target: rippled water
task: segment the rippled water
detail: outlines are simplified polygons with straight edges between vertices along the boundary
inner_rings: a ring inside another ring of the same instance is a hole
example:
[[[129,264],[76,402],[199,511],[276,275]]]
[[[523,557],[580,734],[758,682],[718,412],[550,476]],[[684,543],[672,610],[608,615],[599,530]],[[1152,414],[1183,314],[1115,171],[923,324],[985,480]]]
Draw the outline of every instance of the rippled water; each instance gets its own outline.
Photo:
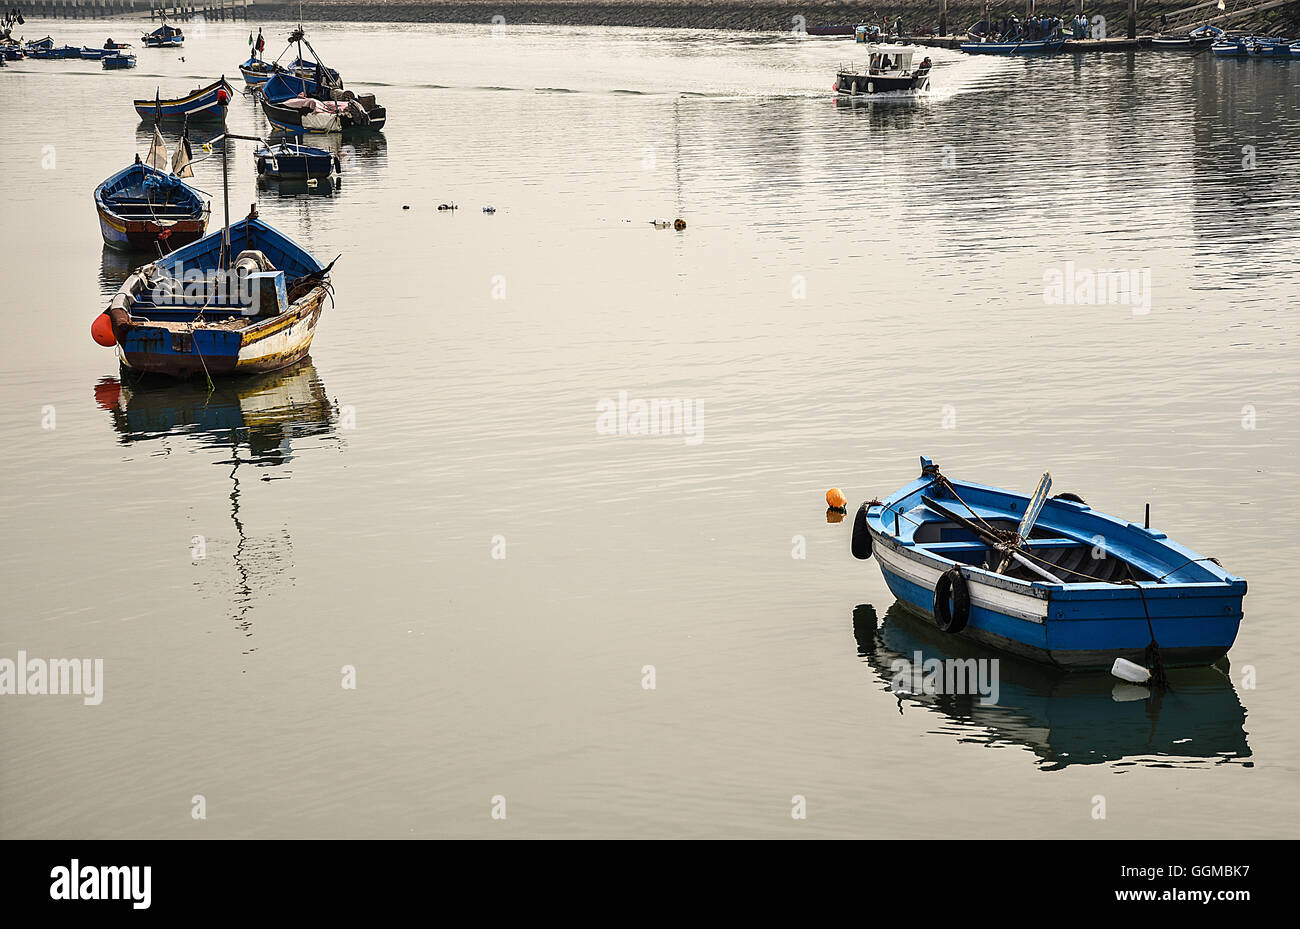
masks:
[[[6,836],[356,836],[449,835],[1234,836],[1294,834],[1296,755],[1293,605],[1299,397],[1290,299],[1300,272],[1297,64],[1152,54],[985,61],[936,50],[933,94],[846,106],[828,92],[852,42],[704,32],[487,26],[308,27],[313,43],[353,86],[372,88],[391,115],[383,138],[347,141],[339,190],[256,189],[249,143],[235,145],[231,201],[238,217],[257,198],[262,216],[339,266],[310,362],[279,375],[218,387],[121,385],[112,353],[91,343],[87,329],[130,266],[101,247],[90,193],[148,143],[128,101],[189,90],[247,57],[246,28],[239,24],[192,29],[183,53],[140,49],[137,70],[105,74],[94,62],[12,62],[0,74],[0,149],[8,185],[2,233],[7,334],[1,345],[5,610],[0,655],[103,656],[105,701],[10,696],[3,700],[0,833]],[[1154,523],[1251,582],[1230,671],[1182,672],[1162,701],[1127,700],[1107,675],[1062,676],[1005,659],[998,706],[889,693],[892,656],[959,652],[897,611],[875,565],[851,559],[847,523],[826,523],[822,492],[838,484],[855,504],[910,480],[923,453],[954,475],[1029,490],[1044,468],[1099,509],[1138,518],[1149,500]],[[1044,274],[1065,267],[1148,271],[1150,308],[1045,304]],[[626,395],[697,402],[701,438],[600,434],[597,405]],[[27,24],[61,44],[102,44],[104,23]],[[267,130],[253,101],[232,107],[234,132]],[[197,165],[195,185],[220,195],[219,161]],[[656,230],[650,220],[681,217],[686,231]],[[791,820],[792,796],[807,798],[808,820]],[[1095,795],[1107,797],[1108,820],[1091,818]],[[507,797],[507,820],[490,817],[495,795]],[[356,668],[357,689],[341,688],[342,666]]]

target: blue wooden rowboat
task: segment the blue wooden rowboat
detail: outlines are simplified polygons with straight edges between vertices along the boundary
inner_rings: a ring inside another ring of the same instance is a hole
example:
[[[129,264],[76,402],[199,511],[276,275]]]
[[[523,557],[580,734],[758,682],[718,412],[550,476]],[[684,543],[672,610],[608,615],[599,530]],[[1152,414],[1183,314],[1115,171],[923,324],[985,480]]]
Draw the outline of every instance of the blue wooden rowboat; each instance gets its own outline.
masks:
[[[29,52],[29,56],[37,60],[57,60],[74,59],[80,57],[80,47],[66,46],[57,48],[43,46]]]
[[[133,101],[133,106],[142,121],[150,121],[190,119],[223,119],[234,89],[223,78],[211,84],[197,88],[184,97],[169,99],[137,99]]]
[[[136,163],[109,177],[96,188],[94,197],[104,243],[116,249],[154,250],[155,243],[165,239],[171,248],[197,240],[205,232],[210,210],[200,194],[175,176],[150,165]]]
[[[1019,42],[1007,41],[964,42],[960,44],[961,51],[973,54],[1015,55],[1056,53],[1062,50],[1066,41],[1064,37]]]
[[[1250,58],[1273,57],[1291,57],[1287,40],[1264,37],[1235,37],[1213,43],[1211,50],[1216,57],[1235,57]]]
[[[183,30],[165,23],[150,34],[142,35],[141,40],[145,47],[156,48],[173,48],[183,46],[184,39]]]
[[[861,559],[875,555],[889,589],[906,606],[946,632],[1064,668],[1107,668],[1118,658],[1165,667],[1209,664],[1223,657],[1236,639],[1247,582],[1223,570],[1217,563],[1167,539],[1166,533],[1094,511],[1072,494],[1046,499],[1051,476],[1047,474],[1034,497],[948,478],[927,458],[921,457],[922,475],[883,500],[864,503],[855,518],[852,552]]]
[[[224,247],[225,228],[130,273],[105,311],[122,365],[134,371],[180,378],[269,372],[289,366],[307,355],[329,288],[329,266],[322,266],[310,253],[264,222],[251,216],[228,227],[229,248]],[[98,319],[92,333],[102,326]]]
[[[106,54],[101,60],[102,67],[106,70],[127,69],[136,67],[137,60],[135,55],[118,51],[116,51],[110,54]]]
[[[24,46],[25,50],[29,55],[36,51],[43,49],[52,49],[54,46],[54,41],[51,36],[47,36],[40,39],[27,42]]]
[[[107,55],[115,51],[111,49],[82,47],[78,56],[83,60],[100,60]]]
[[[327,177],[340,172],[341,166],[338,157],[331,151],[288,142],[283,142],[257,149],[254,154],[258,175],[269,179],[315,177]]]
[[[6,60],[11,61],[22,60],[26,57],[26,53],[23,47],[13,42],[0,44],[0,56]]]

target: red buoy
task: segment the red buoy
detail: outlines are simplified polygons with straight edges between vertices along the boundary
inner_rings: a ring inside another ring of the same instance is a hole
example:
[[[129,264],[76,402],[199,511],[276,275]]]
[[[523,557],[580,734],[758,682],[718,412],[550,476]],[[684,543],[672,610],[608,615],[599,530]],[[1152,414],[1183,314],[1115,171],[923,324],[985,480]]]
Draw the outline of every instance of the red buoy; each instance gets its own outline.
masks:
[[[113,331],[112,321],[108,313],[104,312],[98,315],[93,322],[91,328],[91,335],[95,342],[102,346],[111,347],[117,344]]]

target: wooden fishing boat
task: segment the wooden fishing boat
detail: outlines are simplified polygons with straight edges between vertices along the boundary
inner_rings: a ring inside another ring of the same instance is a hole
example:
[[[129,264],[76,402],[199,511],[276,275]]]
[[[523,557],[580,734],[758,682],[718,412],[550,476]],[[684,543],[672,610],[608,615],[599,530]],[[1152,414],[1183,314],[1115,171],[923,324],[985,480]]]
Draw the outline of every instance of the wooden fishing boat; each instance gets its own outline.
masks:
[[[887,585],[902,604],[947,633],[1065,668],[1107,668],[1118,658],[1164,667],[1208,664],[1223,657],[1236,639],[1247,582],[1223,570],[1218,563],[1171,541],[1164,532],[1094,511],[1075,495],[1064,494],[1048,499],[1052,479],[1047,474],[1033,496],[946,478],[928,458],[921,458],[921,476],[882,500],[863,503],[854,521],[852,549],[856,558],[876,557]]]
[[[183,46],[184,35],[182,30],[164,22],[162,26],[150,33],[142,35],[141,40],[145,47],[154,48],[175,48]]]
[[[132,272],[91,329],[97,342],[115,344],[124,369],[179,378],[271,372],[289,366],[307,355],[330,287],[328,267],[281,233],[252,215]]]
[[[1049,54],[1061,51],[1067,40],[1062,36],[1030,41],[1012,41],[992,40],[965,42],[960,45],[961,51],[972,54],[1015,55]]]
[[[0,44],[0,57],[7,61],[13,61],[22,60],[27,56],[22,46],[14,42]]]
[[[315,177],[327,178],[342,170],[338,156],[331,151],[288,142],[283,142],[258,148],[254,153],[258,176],[272,179]]]
[[[62,60],[80,58],[81,47],[67,46],[59,47],[47,46],[42,46],[28,52],[29,57],[38,60]]]
[[[1158,35],[1153,37],[1151,41],[1152,48],[1159,50],[1183,50],[1198,49],[1212,46],[1215,42],[1221,40],[1226,34],[1223,29],[1208,24],[1191,31],[1185,35]]]
[[[54,41],[51,36],[47,36],[37,40],[33,40],[28,42],[23,46],[27,54],[29,55],[36,51],[43,49],[52,49],[54,46]]]
[[[382,131],[386,122],[386,111],[371,94],[359,94],[343,89],[341,81],[323,84],[308,78],[277,74],[268,80],[259,93],[264,114],[275,127],[294,135],[309,133],[336,133],[357,130]]]
[[[79,57],[83,60],[101,60],[105,55],[113,53],[115,50],[103,48],[97,48],[81,47]]]
[[[171,99],[159,99],[157,94],[154,100],[138,99],[133,101],[133,106],[142,121],[184,120],[196,120],[208,118],[223,119],[234,92],[229,83],[223,78],[215,82],[198,88],[183,97]]]
[[[917,50],[907,45],[868,45],[868,62],[865,68],[842,64],[837,70],[836,81],[833,88],[836,93],[850,96],[896,92],[924,91],[929,89],[931,64],[929,57],[925,57],[919,66],[913,67],[913,60]]]
[[[118,51],[110,54],[106,54],[101,60],[102,67],[106,70],[127,69],[136,67],[137,61],[136,56],[131,54]]]
[[[187,135],[183,136],[170,159],[159,129],[155,124],[153,140],[146,158],[105,180],[94,192],[104,243],[114,249],[166,250],[191,242],[203,236],[211,209],[198,193],[183,182],[182,177],[192,177],[191,160],[192,154]]]

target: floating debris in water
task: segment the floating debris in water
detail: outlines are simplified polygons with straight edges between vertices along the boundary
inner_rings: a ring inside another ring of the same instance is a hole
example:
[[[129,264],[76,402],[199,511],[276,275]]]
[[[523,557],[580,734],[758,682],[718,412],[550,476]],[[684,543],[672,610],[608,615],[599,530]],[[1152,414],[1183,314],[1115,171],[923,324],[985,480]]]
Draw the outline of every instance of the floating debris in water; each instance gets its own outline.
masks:
[[[447,211],[454,210],[458,209],[457,205],[453,203],[450,204],[446,203],[442,203],[436,208],[440,211]]]
[[[493,214],[496,212],[496,208],[490,205],[482,207],[482,212],[488,214]]]
[[[651,221],[652,225],[656,228],[661,229],[668,228],[670,222],[665,219],[656,219]]]
[[[679,218],[673,222],[673,228],[677,231],[683,231],[686,227],[686,223],[683,219]]]

